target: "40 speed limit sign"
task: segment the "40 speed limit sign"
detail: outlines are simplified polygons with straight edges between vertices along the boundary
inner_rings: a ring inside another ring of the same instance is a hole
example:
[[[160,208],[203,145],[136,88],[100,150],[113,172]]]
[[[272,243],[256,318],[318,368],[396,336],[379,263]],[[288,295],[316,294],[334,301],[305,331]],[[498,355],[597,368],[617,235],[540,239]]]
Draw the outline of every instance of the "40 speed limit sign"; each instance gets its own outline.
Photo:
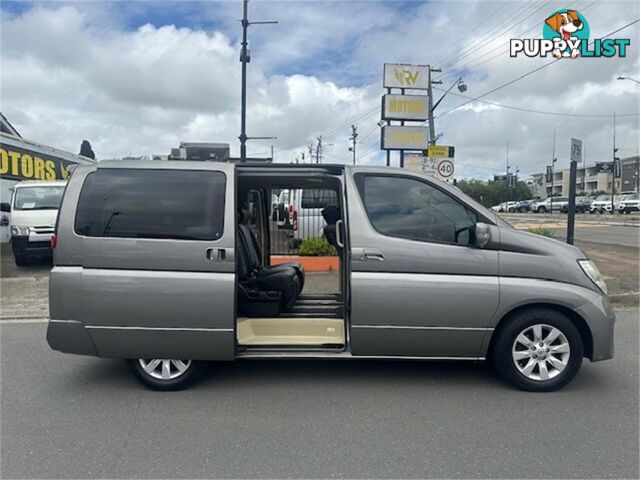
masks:
[[[454,164],[452,159],[437,159],[438,162],[436,170],[438,177],[442,180],[448,180],[453,178],[454,170]]]

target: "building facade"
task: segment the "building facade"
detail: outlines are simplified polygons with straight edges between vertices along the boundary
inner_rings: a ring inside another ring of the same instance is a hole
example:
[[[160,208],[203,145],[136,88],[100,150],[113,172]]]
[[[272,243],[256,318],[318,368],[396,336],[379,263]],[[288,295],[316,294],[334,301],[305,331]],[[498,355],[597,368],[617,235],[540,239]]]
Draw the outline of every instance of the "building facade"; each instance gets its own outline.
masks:
[[[570,170],[567,168],[562,170],[558,169],[553,173],[553,182],[546,182],[546,173],[535,173],[530,176],[529,184],[535,197],[546,198],[550,196],[569,196]],[[612,193],[612,183],[614,179],[612,173],[598,173],[596,164],[586,166],[578,165],[576,176],[576,192],[591,194],[597,192]],[[639,185],[640,157],[635,156],[621,159],[621,178],[615,178],[615,190],[616,194],[632,193],[640,191]]]

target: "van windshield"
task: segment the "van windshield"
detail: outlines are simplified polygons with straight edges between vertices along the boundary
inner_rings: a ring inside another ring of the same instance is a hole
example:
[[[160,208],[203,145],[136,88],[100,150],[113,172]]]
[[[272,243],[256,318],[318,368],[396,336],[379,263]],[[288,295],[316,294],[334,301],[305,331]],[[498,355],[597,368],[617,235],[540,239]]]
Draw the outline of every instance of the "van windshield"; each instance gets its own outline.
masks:
[[[22,187],[16,188],[13,209],[16,210],[55,210],[59,209],[65,187],[63,186],[34,186],[32,187]]]

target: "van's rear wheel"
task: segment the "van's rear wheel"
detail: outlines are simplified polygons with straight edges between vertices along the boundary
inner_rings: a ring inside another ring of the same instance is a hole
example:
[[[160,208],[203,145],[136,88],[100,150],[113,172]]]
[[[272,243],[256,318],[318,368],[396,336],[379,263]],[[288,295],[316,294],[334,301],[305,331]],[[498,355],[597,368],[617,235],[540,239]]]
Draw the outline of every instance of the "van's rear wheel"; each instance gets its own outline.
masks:
[[[196,378],[201,369],[201,364],[192,360],[176,359],[131,359],[127,361],[129,367],[137,378],[146,386],[155,390],[180,390],[190,385]]]
[[[497,332],[492,351],[494,365],[503,378],[520,389],[539,392],[554,391],[569,383],[579,371],[583,356],[583,343],[579,332],[570,319],[555,310],[541,309],[523,311],[510,319],[506,325]]]

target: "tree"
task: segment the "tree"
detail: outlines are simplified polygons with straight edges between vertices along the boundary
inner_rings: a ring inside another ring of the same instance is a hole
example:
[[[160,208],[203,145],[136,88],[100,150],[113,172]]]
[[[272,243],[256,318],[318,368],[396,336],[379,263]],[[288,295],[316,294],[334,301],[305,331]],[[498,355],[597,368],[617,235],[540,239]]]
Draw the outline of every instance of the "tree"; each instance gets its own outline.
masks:
[[[90,158],[95,159],[95,154],[93,150],[92,149],[90,142],[87,140],[83,140],[81,146],[79,154],[86,157]]]
[[[506,182],[487,181],[475,180],[462,180],[457,182],[457,186],[466,194],[483,205],[488,207],[499,204],[506,201],[516,201],[530,199],[532,195],[530,188],[525,182],[518,181],[515,188],[510,188],[507,192],[507,186]]]

